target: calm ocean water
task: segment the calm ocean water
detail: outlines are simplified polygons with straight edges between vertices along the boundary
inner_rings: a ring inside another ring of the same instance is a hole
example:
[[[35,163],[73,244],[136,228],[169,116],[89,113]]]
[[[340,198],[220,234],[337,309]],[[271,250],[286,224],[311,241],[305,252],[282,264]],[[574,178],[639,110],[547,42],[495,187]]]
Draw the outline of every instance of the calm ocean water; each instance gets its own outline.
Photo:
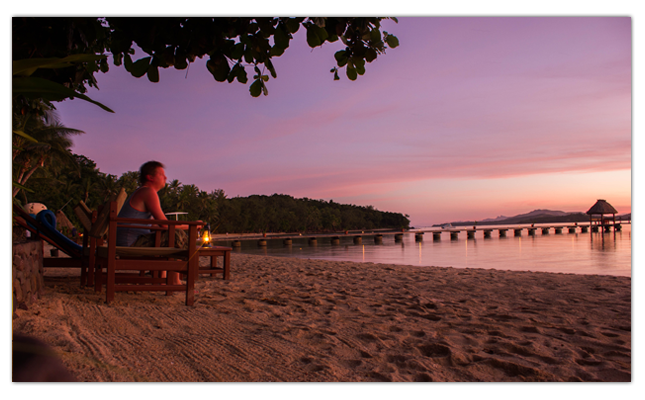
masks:
[[[631,224],[623,224],[622,231],[605,233],[579,233],[569,233],[565,228],[561,234],[555,234],[553,228],[546,236],[538,229],[534,236],[529,236],[524,229],[521,237],[515,237],[511,229],[505,238],[500,238],[496,229],[492,233],[491,238],[484,238],[482,231],[477,231],[474,239],[467,239],[466,232],[460,232],[458,240],[451,240],[448,233],[443,233],[440,241],[434,241],[431,233],[425,233],[422,242],[416,242],[414,233],[404,233],[402,242],[395,242],[393,235],[384,235],[382,244],[375,244],[371,236],[364,237],[361,244],[353,244],[353,235],[340,236],[340,244],[332,245],[329,237],[320,237],[315,245],[309,245],[307,238],[293,238],[293,245],[285,246],[282,239],[268,239],[266,247],[259,247],[256,240],[242,241],[242,247],[233,251],[241,253],[287,257],[424,266],[553,272],[558,273],[593,274],[625,276],[631,277]],[[217,244],[230,246],[231,241],[218,241]]]

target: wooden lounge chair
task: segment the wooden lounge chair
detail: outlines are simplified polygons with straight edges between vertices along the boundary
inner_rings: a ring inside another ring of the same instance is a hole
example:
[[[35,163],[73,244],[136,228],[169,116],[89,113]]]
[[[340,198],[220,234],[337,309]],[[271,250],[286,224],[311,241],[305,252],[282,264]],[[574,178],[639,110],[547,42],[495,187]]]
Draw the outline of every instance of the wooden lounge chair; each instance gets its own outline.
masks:
[[[116,208],[117,216],[127,198],[127,193],[122,187],[117,195],[111,195],[108,201],[99,210],[91,211],[82,200],[79,204],[73,209],[84,229],[83,251],[84,263],[84,267],[82,274],[86,271],[86,278],[81,280],[83,285],[96,287],[97,283],[95,280],[96,260],[96,252],[97,247],[104,245],[107,235],[107,220],[109,212],[109,206],[110,202],[116,202]]]
[[[35,218],[20,207],[14,204],[13,206],[14,216],[14,220],[17,224],[30,231],[34,237],[50,244],[70,257],[59,258],[51,257],[45,257],[42,264],[46,268],[58,267],[63,268],[81,268],[81,282],[84,283],[86,276],[86,264],[83,255],[82,247],[76,244],[58,232],[54,230],[48,225],[43,223]]]
[[[184,291],[186,295],[186,305],[194,305],[194,284],[197,277],[199,262],[196,243],[198,226],[204,226],[203,222],[194,222],[163,220],[122,218],[118,217],[116,202],[111,202],[97,218],[90,231],[90,236],[96,239],[102,238],[103,232],[107,229],[107,245],[96,246],[96,271],[95,282],[97,290],[101,290],[103,283],[106,288],[106,303],[113,301],[115,291],[161,291],[165,292]],[[116,246],[116,234],[117,226],[127,227],[134,224],[138,225],[147,224],[168,225],[169,241],[169,247],[130,247]],[[173,247],[175,240],[175,228],[179,225],[188,225],[188,249],[180,249]],[[172,271],[181,273],[186,275],[186,283],[181,285],[169,285],[169,277],[163,278],[156,277],[155,271]],[[153,271],[153,276],[145,275],[145,271]]]
[[[102,244],[102,239],[97,240],[88,235],[93,223],[97,218],[97,213],[90,211],[83,201],[79,201],[74,210],[84,229],[83,245],[79,246],[56,230],[54,222],[41,218],[35,218],[17,205],[13,205],[14,219],[18,224],[31,232],[36,237],[50,244],[69,257],[44,257],[42,265],[46,268],[81,268],[81,285],[89,286],[94,285],[94,259],[96,246]],[[117,202],[117,211],[121,208],[127,196],[126,191],[122,188],[119,194],[111,196],[110,200]]]

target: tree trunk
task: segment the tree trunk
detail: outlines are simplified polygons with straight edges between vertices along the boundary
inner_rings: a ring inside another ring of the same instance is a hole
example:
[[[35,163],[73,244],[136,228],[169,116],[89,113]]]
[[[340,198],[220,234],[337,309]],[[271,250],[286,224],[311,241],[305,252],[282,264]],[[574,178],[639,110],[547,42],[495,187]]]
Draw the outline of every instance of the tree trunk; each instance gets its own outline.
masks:
[[[25,174],[26,167],[22,170],[17,182],[21,185],[25,186],[25,183],[38,168],[44,166],[44,163],[45,157],[41,157],[41,158],[38,163]],[[20,190],[20,188],[14,188],[13,191],[13,198],[17,195]]]

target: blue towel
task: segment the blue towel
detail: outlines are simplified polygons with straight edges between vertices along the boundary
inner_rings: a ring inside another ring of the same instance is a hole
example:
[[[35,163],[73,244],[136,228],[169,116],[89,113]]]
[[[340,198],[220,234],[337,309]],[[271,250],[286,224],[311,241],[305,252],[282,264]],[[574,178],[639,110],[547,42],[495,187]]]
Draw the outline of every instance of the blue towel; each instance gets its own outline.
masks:
[[[48,210],[43,210],[36,215],[36,220],[42,224],[47,230],[46,232],[42,232],[53,239],[58,240],[64,242],[74,249],[80,253],[82,252],[82,246],[77,244],[61,233],[56,229],[56,219],[55,215],[52,211]]]

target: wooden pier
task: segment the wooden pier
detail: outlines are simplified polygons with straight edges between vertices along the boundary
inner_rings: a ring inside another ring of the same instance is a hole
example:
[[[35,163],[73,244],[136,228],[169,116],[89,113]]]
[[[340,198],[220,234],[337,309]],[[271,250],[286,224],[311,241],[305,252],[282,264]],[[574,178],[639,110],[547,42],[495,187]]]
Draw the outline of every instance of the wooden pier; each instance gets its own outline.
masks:
[[[213,241],[232,241],[231,247],[236,248],[241,247],[241,241],[255,240],[260,248],[267,246],[267,240],[281,239],[284,246],[291,246],[294,239],[306,239],[310,246],[316,246],[319,242],[326,241],[333,245],[340,245],[341,237],[351,237],[354,244],[359,245],[363,244],[363,239],[369,238],[376,244],[382,244],[386,237],[393,238],[396,243],[402,243],[404,234],[414,234],[415,242],[423,242],[425,234],[432,234],[432,241],[440,241],[445,234],[452,240],[458,240],[461,233],[466,232],[466,239],[474,239],[477,232],[482,232],[484,240],[492,238],[493,232],[497,230],[497,236],[501,238],[507,237],[507,233],[512,231],[514,237],[529,236],[535,236],[540,232],[542,236],[552,234],[563,235],[565,231],[569,234],[595,232],[616,232],[622,229],[621,224],[630,224],[631,222],[618,222],[614,224],[573,224],[566,224],[531,226],[467,227],[461,228],[414,230],[404,232],[400,230],[396,231],[377,230],[371,231],[347,231],[343,233],[313,234],[276,234],[215,237]]]

